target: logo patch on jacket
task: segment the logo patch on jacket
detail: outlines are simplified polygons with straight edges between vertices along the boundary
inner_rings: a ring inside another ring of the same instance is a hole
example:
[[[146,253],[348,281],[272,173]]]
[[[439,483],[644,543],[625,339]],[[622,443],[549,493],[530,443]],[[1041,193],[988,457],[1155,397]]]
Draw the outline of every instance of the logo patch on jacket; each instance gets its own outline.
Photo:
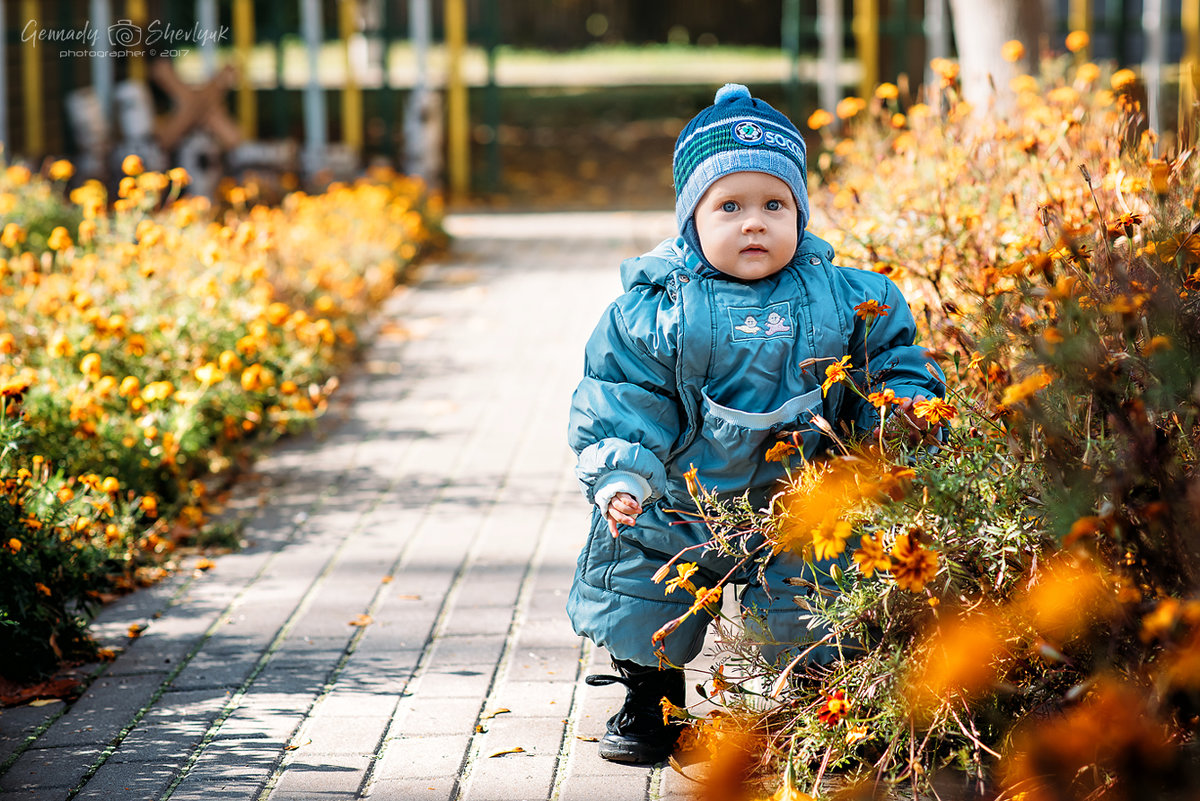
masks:
[[[736,341],[788,337],[793,334],[793,324],[790,303],[785,301],[765,307],[729,307],[731,330],[731,340]]]

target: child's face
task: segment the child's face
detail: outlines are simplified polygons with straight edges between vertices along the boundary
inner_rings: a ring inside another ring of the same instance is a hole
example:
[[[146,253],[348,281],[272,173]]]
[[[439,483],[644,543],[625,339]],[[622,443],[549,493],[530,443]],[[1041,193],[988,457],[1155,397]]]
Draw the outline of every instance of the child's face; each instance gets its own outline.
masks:
[[[694,216],[698,236],[704,255],[712,266],[730,276],[745,280],[754,280],[772,275],[788,264],[795,253],[798,238],[796,202],[787,184],[775,176],[758,172],[735,172],[722,177],[713,183],[699,201]]]

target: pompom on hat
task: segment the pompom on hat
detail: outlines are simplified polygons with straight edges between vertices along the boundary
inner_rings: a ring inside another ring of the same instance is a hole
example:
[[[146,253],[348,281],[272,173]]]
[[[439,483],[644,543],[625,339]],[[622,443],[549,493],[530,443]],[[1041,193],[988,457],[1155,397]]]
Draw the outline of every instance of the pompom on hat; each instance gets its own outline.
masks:
[[[745,85],[727,84],[716,92],[713,105],[699,112],[682,130],[676,142],[673,159],[673,176],[676,194],[676,220],[684,239],[698,255],[702,255],[693,219],[696,206],[709,187],[720,178],[731,173],[746,171],[767,173],[785,181],[796,200],[798,212],[798,233],[802,235],[809,218],[807,186],[806,149],[803,137],[787,117],[762,100],[753,98]]]

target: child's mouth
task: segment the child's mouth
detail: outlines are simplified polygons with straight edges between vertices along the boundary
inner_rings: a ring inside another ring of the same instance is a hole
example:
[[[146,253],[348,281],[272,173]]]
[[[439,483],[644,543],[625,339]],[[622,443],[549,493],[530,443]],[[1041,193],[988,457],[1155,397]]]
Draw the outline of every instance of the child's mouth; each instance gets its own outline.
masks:
[[[754,255],[763,254],[767,252],[765,247],[754,245],[741,249],[741,254]]]

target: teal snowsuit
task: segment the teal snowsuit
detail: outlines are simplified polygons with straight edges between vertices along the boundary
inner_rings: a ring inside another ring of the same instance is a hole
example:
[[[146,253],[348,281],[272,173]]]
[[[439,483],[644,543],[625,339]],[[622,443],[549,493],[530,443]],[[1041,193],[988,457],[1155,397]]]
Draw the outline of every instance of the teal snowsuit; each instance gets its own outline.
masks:
[[[573,395],[568,441],[578,455],[576,473],[593,508],[589,538],[580,556],[566,608],[576,631],[608,650],[612,657],[651,666],[659,663],[651,638],[657,629],[687,611],[694,598],[679,589],[669,595],[651,576],[681,549],[709,539],[703,527],[672,511],[692,506],[684,473],[694,465],[700,485],[728,496],[749,492],[761,504],[777,490],[783,465],[763,459],[767,450],[781,438],[801,430],[805,457],[817,456],[829,443],[810,423],[813,413],[869,431],[878,423],[878,411],[838,384],[821,396],[826,366],[848,354],[852,367],[861,368],[869,354],[874,390],[886,386],[899,397],[942,396],[942,385],[924,349],[914,344],[915,324],[902,294],[889,279],[876,273],[832,265],[833,247],[805,231],[791,263],[773,276],[750,282],[729,278],[702,262],[681,238],[666,240],[651,252],[620,265],[625,292],[605,310],[585,349],[585,376]],[[808,629],[784,577],[816,578],[798,554],[781,553],[772,560],[761,583],[752,568],[735,579],[744,585],[741,607],[765,613],[771,638],[785,645],[762,649],[769,660],[815,639],[821,632]],[[702,649],[708,615],[698,613],[661,643],[670,662],[682,666]],[[601,511],[618,490],[640,499],[645,511],[614,539]],[[698,586],[711,586],[734,565],[730,558],[696,549],[685,558],[701,567],[692,580]],[[875,321],[864,341],[865,324],[854,312],[855,305],[873,299],[892,308]],[[827,650],[814,654],[822,662],[834,656]]]

